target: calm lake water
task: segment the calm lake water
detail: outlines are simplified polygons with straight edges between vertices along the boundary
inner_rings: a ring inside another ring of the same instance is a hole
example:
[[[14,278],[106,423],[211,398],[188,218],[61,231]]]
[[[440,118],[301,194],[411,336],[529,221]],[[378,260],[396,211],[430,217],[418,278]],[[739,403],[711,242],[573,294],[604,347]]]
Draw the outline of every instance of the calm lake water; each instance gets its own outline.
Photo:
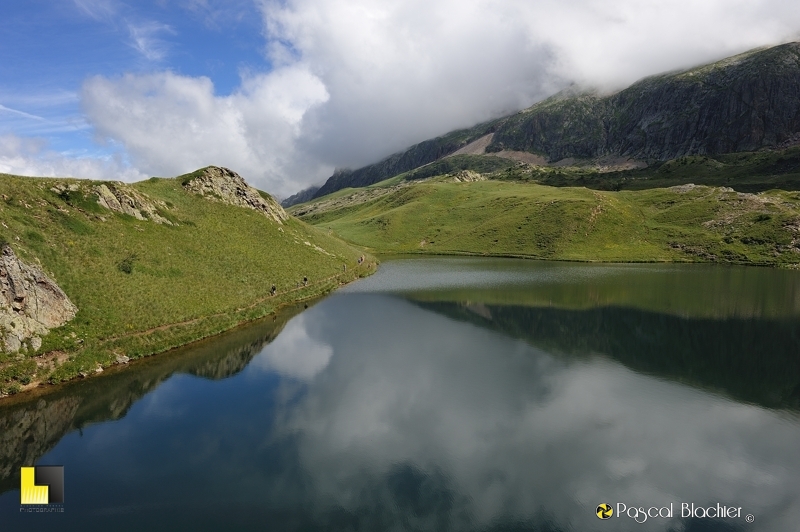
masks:
[[[311,305],[174,353],[160,355],[42,395],[0,403],[0,522],[3,530],[117,530],[556,531],[795,531],[800,524],[800,271],[692,265],[588,265],[488,259],[436,258],[386,261],[378,273]],[[20,465],[64,465],[65,500],[61,514],[20,514]],[[682,517],[684,504],[702,508],[726,506],[739,518]],[[610,504],[616,513],[604,522],[595,515],[599,503]],[[619,503],[633,509],[618,517]]]

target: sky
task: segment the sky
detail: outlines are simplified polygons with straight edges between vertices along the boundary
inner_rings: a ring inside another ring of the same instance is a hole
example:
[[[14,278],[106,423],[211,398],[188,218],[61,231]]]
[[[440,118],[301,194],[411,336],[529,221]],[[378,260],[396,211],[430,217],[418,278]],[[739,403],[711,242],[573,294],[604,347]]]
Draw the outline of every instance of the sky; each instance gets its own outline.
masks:
[[[23,175],[62,176],[133,181],[155,176],[176,176],[211,164],[229,167],[254,185],[281,198],[323,181],[337,168],[358,168],[425,139],[522,109],[571,84],[615,91],[645,76],[705,63],[754,48],[800,39],[800,3],[781,0],[248,0],[28,0],[0,4],[0,172]]]

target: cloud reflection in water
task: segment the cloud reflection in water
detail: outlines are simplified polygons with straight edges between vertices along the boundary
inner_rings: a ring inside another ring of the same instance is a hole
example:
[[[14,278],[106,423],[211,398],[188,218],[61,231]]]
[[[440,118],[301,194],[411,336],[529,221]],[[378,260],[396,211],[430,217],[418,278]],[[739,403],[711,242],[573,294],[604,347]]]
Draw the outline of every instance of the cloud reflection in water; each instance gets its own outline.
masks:
[[[800,430],[796,419],[787,419],[764,409],[734,402],[675,383],[640,375],[604,358],[579,359],[552,356],[518,340],[449,319],[388,295],[337,294],[302,315],[306,334],[291,333],[311,345],[326,346],[328,368],[315,379],[302,400],[290,407],[279,430],[296,436],[300,460],[320,496],[329,503],[355,511],[362,505],[366,487],[392,477],[400,464],[445,480],[478,524],[487,525],[499,517],[525,521],[545,508],[561,526],[596,526],[593,508],[600,502],[622,501],[639,506],[687,502],[741,506],[760,517],[753,530],[790,529],[800,516],[800,498],[793,487],[800,474]],[[667,530],[675,521],[661,520],[647,523],[636,530]],[[320,363],[305,362],[300,366],[318,368]]]

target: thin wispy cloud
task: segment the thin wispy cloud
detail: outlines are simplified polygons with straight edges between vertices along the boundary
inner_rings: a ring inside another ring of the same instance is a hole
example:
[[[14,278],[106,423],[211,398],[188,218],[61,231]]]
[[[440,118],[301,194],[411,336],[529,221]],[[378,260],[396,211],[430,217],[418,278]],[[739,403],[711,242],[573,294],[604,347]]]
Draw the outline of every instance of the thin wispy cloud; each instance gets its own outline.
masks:
[[[252,0],[183,0],[180,5],[185,9],[201,19],[206,27],[217,29],[233,24],[240,21],[250,13],[252,9]]]
[[[42,117],[28,113],[18,110],[10,108],[0,104],[0,113],[5,112],[11,113],[20,116],[34,120],[41,121],[46,120]]]
[[[29,90],[15,92],[7,91],[0,91],[0,100],[15,105],[38,109],[50,108],[77,103],[79,99],[78,93],[74,91],[58,90],[42,92],[33,91]]]
[[[120,1],[112,0],[73,0],[80,11],[94,20],[115,28],[126,41],[128,45],[148,61],[155,62],[161,61],[166,57],[169,47],[168,43],[161,37],[166,34],[175,35],[175,30],[169,25],[158,21],[136,16],[132,6]]]
[[[73,0],[78,9],[90,17],[98,21],[109,21],[113,19],[118,10],[117,8],[119,4],[112,0]]]
[[[152,21],[141,23],[128,23],[127,26],[133,48],[137,50],[143,56],[150,61],[160,61],[164,59],[167,54],[169,44],[158,35],[166,34],[175,34],[175,31],[168,25]]]

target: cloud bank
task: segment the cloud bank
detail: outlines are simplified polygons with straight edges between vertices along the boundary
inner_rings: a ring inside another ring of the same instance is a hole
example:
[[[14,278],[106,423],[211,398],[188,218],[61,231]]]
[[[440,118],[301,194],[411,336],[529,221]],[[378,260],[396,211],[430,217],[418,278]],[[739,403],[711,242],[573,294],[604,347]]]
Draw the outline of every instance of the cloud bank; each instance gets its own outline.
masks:
[[[0,173],[28,176],[55,177],[70,176],[93,179],[113,179],[131,182],[146,179],[147,175],[132,167],[118,154],[102,158],[93,156],[77,157],[47,149],[46,139],[38,138],[27,138],[9,134],[0,136]]]
[[[335,167],[359,167],[416,142],[526,107],[571,82],[614,90],[644,76],[710,61],[763,45],[774,44],[800,36],[800,4],[782,1],[711,0],[700,3],[684,0],[555,1],[499,0],[458,1],[454,0],[394,0],[377,3],[365,0],[262,0],[257,2],[264,22],[264,54],[273,67],[268,73],[243,73],[241,88],[229,95],[216,94],[212,80],[164,71],[89,78],[82,89],[82,105],[99,138],[121,142],[138,171],[156,175],[175,175],[209,164],[229,165],[258,187],[285,196],[327,177]]]

